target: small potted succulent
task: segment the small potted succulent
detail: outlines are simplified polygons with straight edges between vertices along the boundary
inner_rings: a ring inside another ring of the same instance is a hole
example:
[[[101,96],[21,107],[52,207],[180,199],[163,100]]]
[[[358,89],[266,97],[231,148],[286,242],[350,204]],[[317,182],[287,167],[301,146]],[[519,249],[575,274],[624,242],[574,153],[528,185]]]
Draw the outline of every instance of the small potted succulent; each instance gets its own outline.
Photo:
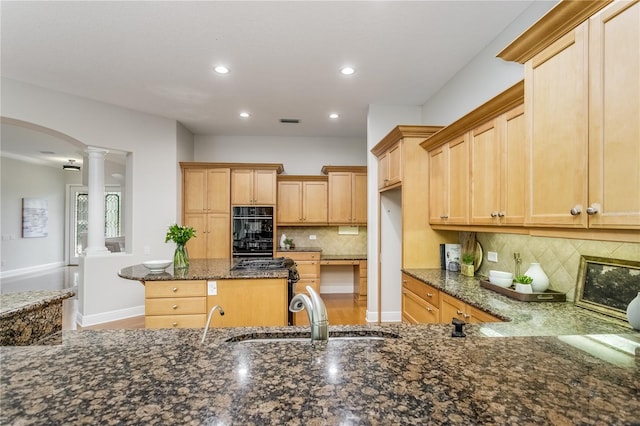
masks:
[[[467,276],[474,276],[475,272],[475,264],[474,266],[475,259],[475,255],[472,253],[464,253],[462,256],[461,274]]]
[[[534,280],[532,278],[526,275],[520,275],[515,277],[515,292],[525,293],[529,294],[533,292],[531,284]]]
[[[295,247],[293,244],[293,240],[291,238],[287,238],[283,241],[285,246],[285,250],[286,248],[288,250]]]

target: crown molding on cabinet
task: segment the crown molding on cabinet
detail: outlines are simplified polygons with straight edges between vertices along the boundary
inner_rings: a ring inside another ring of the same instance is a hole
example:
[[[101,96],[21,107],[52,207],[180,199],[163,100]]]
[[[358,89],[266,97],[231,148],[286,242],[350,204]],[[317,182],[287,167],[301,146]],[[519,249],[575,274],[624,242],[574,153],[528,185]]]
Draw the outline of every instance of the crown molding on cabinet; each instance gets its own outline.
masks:
[[[283,181],[328,181],[328,176],[324,175],[280,175],[276,177],[278,182]]]
[[[227,163],[205,162],[179,162],[181,169],[192,168],[219,168],[242,169],[274,169],[279,174],[284,172],[284,168],[283,164],[271,163]]]
[[[585,0],[577,1],[573,0],[565,1],[560,2],[499,53],[496,56],[506,61],[518,62],[523,64],[544,49],[612,2],[614,0]]]
[[[524,81],[520,81],[506,90],[459,119],[447,126],[424,141],[420,145],[426,150],[430,150],[443,144],[455,137],[460,135],[467,131],[472,129],[503,113],[508,111],[524,102]]]
[[[402,139],[409,138],[421,138],[426,139],[442,129],[442,126],[428,126],[406,125],[399,125],[394,128],[377,144],[370,150],[377,158]]]
[[[326,165],[322,167],[321,171],[323,174],[327,174],[331,172],[348,172],[363,173],[367,173],[367,166],[330,166]]]

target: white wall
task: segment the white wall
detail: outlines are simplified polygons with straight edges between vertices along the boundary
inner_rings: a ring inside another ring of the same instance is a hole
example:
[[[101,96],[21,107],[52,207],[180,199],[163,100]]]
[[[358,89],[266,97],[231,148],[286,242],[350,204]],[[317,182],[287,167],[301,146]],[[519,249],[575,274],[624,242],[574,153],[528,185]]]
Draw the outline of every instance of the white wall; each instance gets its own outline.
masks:
[[[380,282],[381,301],[396,299],[395,289],[393,285],[389,286],[387,282],[379,279],[378,269],[379,265],[378,244],[379,200],[377,171],[378,171],[377,158],[369,151],[397,125],[412,125],[421,124],[421,108],[417,106],[386,105],[372,104],[369,108],[367,120],[367,154],[368,176],[368,228],[370,229],[368,243],[368,271],[367,322],[377,322],[379,318],[378,311],[378,283]],[[400,272],[398,266],[398,277]]]
[[[65,216],[65,189],[67,183],[80,183],[81,174],[74,172],[66,172],[61,169],[32,163],[10,158],[1,157],[1,230],[2,238],[0,256],[2,277],[23,273],[46,266],[60,266],[64,264]],[[47,237],[31,238],[22,238],[22,198],[42,198],[48,201],[48,233]]]
[[[171,258],[174,247],[163,242],[167,226],[178,220],[176,204],[178,180],[176,176],[176,122],[171,120],[37,87],[8,79],[2,79],[1,111],[3,116],[33,123],[63,133],[88,145],[132,153],[128,155],[127,182],[129,218],[127,224],[127,253],[116,253],[85,258],[82,267],[81,284],[78,293],[79,308],[86,325],[93,323],[95,319],[105,320],[117,319],[122,312],[143,312],[144,300],[143,286],[139,282],[123,280],[116,275],[120,268],[141,262],[146,258]]]
[[[342,165],[357,166],[366,165],[366,156],[367,144],[365,139],[353,138],[292,137],[229,136],[213,136],[195,135],[195,161],[214,162],[280,163],[284,164],[285,174],[292,175],[321,175],[321,168],[325,165]]]
[[[182,177],[179,162],[184,162],[193,161],[194,156],[195,136],[185,127],[180,123],[176,123],[176,139],[177,143],[176,150],[176,186],[177,190],[176,195],[176,216],[180,224],[181,222],[182,188]]]
[[[557,3],[557,1],[536,1],[527,9],[462,69],[451,78],[439,91],[426,101],[422,108],[422,123],[426,125],[448,125],[459,118],[524,78],[523,65],[513,62],[507,62],[495,56]]]
[[[382,284],[381,311],[381,322],[398,322],[402,321],[401,310],[401,299],[402,285],[401,281],[402,255],[402,189],[396,189],[383,192],[380,197],[380,280]]]

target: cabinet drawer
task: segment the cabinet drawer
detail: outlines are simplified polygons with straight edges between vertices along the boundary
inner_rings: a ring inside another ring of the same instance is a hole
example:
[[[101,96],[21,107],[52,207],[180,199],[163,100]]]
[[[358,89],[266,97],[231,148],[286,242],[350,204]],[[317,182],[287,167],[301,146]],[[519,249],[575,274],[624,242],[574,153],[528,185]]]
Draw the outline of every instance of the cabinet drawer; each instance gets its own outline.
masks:
[[[145,328],[203,328],[206,321],[206,314],[197,315],[173,315],[151,316],[145,316]]]
[[[440,305],[440,292],[433,287],[405,274],[402,275],[403,286],[432,305],[436,307]]]
[[[309,277],[312,278],[319,276],[319,262],[315,261],[310,262],[304,261],[296,262],[296,267],[299,274],[301,278]]]
[[[303,293],[307,294],[306,287],[307,286],[311,286],[319,295],[320,293],[320,280],[318,279],[300,279],[295,285],[295,294],[302,293]]]
[[[297,261],[298,260],[314,260],[319,261],[321,252],[294,252],[286,251],[284,252],[277,252],[276,255],[278,257],[287,257]]]
[[[439,323],[439,309],[429,303],[406,288],[403,288],[402,295],[403,317],[404,321],[410,323]]]
[[[180,281],[147,281],[145,284],[145,298],[162,298],[169,297],[173,298],[178,297],[189,297],[206,296],[206,282],[204,281],[178,280]]]
[[[202,314],[206,313],[206,297],[185,297],[183,298],[154,298],[146,299],[145,304],[145,315],[167,315],[198,314]]]

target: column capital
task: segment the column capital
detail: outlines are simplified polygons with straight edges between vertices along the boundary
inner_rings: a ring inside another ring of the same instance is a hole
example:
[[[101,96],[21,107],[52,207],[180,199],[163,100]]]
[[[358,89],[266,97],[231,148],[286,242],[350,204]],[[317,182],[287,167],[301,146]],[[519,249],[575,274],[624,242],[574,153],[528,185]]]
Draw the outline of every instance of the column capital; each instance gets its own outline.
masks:
[[[95,156],[102,155],[102,156],[106,155],[109,151],[101,148],[96,147],[88,146],[84,153],[86,153],[90,156]]]

